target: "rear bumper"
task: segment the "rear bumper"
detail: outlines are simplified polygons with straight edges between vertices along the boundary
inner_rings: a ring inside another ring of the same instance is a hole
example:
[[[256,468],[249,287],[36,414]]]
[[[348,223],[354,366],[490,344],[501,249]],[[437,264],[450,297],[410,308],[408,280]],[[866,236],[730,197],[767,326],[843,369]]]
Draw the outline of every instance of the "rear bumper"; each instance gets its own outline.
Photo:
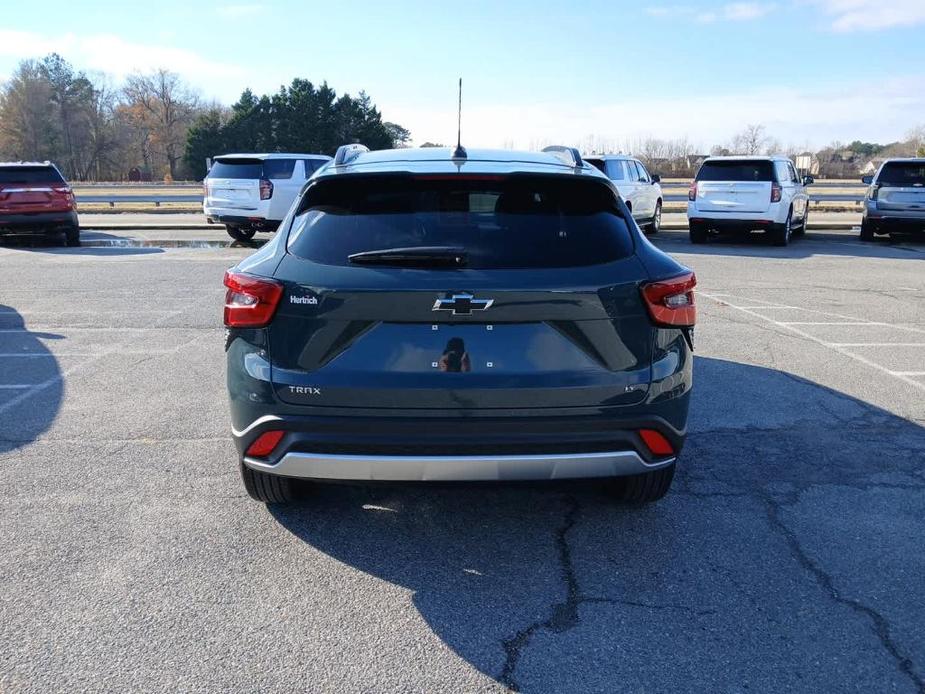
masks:
[[[365,417],[281,417],[269,414],[255,421],[243,431],[233,431],[235,442],[244,464],[256,470],[288,477],[341,480],[442,481],[531,480],[607,477],[637,474],[672,464],[686,437],[658,416],[623,418],[595,416],[504,418],[445,418],[437,419]],[[244,451],[263,433],[274,429],[286,432],[276,449],[266,458],[249,458]],[[639,436],[639,429],[655,429],[669,441],[674,451],[671,456],[654,456]]]
[[[874,212],[868,210],[864,216],[866,222],[874,227],[875,233],[887,233],[892,230],[910,232],[925,231],[925,212],[918,213],[912,212]]]
[[[674,462],[674,458],[666,458],[649,463],[636,451],[613,451],[609,452],[538,455],[451,456],[391,456],[318,454],[312,453],[286,453],[275,463],[244,457],[244,464],[253,469],[288,477],[315,479],[367,481],[505,481],[566,479],[612,477],[637,474],[664,467]]]
[[[77,227],[79,224],[76,210],[69,211],[11,214],[0,214],[0,234],[9,233],[24,233],[42,230],[53,232],[66,228]]]
[[[274,220],[251,216],[230,215],[222,214],[208,214],[207,217],[213,223],[236,225],[253,228],[259,231],[275,231],[281,222],[281,220]]]

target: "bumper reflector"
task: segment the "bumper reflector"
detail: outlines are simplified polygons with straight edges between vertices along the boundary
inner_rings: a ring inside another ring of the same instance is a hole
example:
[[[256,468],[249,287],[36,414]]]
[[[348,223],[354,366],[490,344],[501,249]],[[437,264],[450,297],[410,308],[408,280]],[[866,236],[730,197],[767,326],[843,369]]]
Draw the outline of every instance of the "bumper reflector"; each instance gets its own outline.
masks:
[[[643,429],[639,431],[640,436],[653,455],[660,456],[664,456],[673,455],[675,452],[671,444],[662,434],[657,431],[649,429]]]
[[[284,435],[284,431],[272,430],[263,433],[247,448],[246,455],[250,457],[265,457],[272,453]]]

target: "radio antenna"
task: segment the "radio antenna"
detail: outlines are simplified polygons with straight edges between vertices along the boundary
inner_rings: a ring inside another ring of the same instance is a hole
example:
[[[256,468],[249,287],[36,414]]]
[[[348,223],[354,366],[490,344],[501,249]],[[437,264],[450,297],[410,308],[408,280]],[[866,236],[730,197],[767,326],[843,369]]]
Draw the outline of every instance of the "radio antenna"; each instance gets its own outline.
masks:
[[[467,158],[467,153],[461,144],[461,119],[462,97],[462,79],[460,76],[458,86],[458,123],[457,146],[452,156],[452,159]]]

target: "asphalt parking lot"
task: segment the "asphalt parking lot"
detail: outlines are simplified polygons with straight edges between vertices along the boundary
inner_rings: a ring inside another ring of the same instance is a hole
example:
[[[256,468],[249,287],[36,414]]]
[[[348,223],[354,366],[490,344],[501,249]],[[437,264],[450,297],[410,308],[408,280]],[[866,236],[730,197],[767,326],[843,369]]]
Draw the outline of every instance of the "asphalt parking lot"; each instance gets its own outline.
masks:
[[[239,479],[226,410],[221,310],[223,270],[251,251],[226,247],[173,247],[147,231],[148,245],[117,242],[131,233],[86,234],[87,240],[112,238],[112,244],[75,248],[0,246],[0,679],[0,690],[443,692],[747,692],[924,692],[925,680],[925,243],[862,244],[848,232],[811,234],[787,248],[727,242],[691,247],[683,233],[662,232],[656,243],[696,270],[701,289],[691,432],[674,489],[664,501],[646,508],[614,506],[590,484],[516,487],[318,487],[302,505],[271,509],[247,499]]]

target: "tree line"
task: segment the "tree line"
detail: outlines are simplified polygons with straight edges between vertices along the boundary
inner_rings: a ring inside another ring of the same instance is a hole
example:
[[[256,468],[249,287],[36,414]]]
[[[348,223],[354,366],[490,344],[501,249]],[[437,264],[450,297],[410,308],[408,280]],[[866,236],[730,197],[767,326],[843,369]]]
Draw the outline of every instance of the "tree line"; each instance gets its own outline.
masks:
[[[410,133],[398,124],[383,122],[380,113],[366,93],[338,95],[326,82],[318,86],[299,78],[272,96],[257,96],[247,89],[230,109],[216,103],[207,103],[175,73],[163,69],[130,75],[120,87],[114,87],[105,75],[91,75],[76,69],[58,54],[51,54],[40,60],[23,60],[0,90],[0,160],[49,160],[55,162],[69,180],[168,180],[201,179],[205,173],[205,158],[232,151],[287,151],[333,154],[339,144],[360,141],[375,149],[404,145],[410,140]]]

